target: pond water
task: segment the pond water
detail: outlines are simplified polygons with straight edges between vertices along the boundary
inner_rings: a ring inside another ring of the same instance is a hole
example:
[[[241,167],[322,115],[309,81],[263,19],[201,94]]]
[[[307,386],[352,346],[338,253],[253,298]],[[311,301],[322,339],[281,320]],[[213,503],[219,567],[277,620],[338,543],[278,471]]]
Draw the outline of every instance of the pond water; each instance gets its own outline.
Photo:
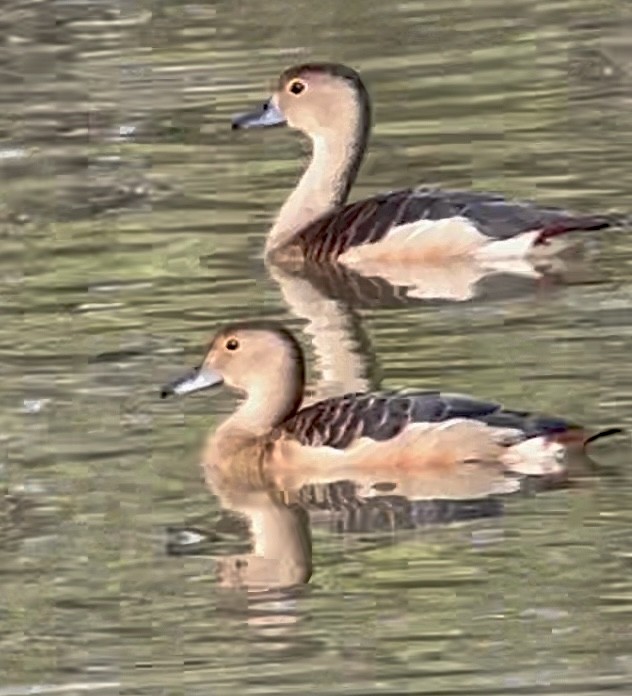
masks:
[[[374,96],[377,127],[353,197],[423,182],[497,192],[593,212],[632,209],[632,7],[616,0],[401,2],[243,0],[207,2],[17,0],[0,17],[0,156],[1,409],[0,445],[0,696],[28,694],[508,694],[629,694],[632,689],[632,475],[629,438],[601,442],[593,451],[604,473],[575,488],[511,500],[502,517],[426,529],[345,533],[318,519],[312,529],[313,572],[309,583],[294,589],[253,595],[217,579],[218,557],[245,551],[247,536],[203,484],[196,458],[201,435],[235,406],[229,393],[161,403],[157,390],[166,379],[196,359],[219,322],[256,315],[279,319],[296,331],[309,356],[311,384],[325,394],[339,390],[338,365],[345,361],[345,386],[437,387],[558,413],[597,427],[632,427],[632,242],[628,230],[606,232],[587,243],[584,264],[558,282],[535,284],[471,302],[417,303],[342,300],[304,279],[268,273],[261,258],[266,230],[298,174],[301,140],[288,130],[232,134],[229,117],[263,99],[282,67],[308,59],[338,60],[360,68]],[[211,553],[169,554],[169,528],[219,528]]]

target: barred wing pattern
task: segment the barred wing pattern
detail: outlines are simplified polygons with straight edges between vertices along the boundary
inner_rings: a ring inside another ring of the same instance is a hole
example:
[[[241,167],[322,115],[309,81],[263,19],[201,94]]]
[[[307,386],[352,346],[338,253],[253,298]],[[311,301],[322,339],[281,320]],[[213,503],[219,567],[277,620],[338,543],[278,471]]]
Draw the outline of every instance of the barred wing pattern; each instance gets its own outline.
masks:
[[[397,436],[411,423],[440,422],[458,418],[475,420],[493,427],[506,428],[521,431],[525,439],[540,436],[553,436],[574,431],[583,432],[582,428],[563,419],[524,411],[509,410],[496,403],[477,399],[464,395],[446,394],[436,391],[411,393],[391,393],[349,394],[324,400],[302,409],[281,427],[301,444],[314,447],[323,446],[344,449],[359,437],[367,437],[377,441],[385,441]]]
[[[335,259],[350,248],[379,241],[394,227],[422,220],[439,220],[461,216],[470,220],[479,231],[494,240],[504,240],[525,232],[541,230],[541,243],[551,237],[575,230],[596,230],[610,227],[615,221],[606,216],[576,215],[559,209],[539,207],[532,203],[508,201],[499,195],[471,192],[447,191],[422,187],[390,192],[349,204],[317,220],[298,233],[292,243],[299,246],[305,259],[319,262]]]

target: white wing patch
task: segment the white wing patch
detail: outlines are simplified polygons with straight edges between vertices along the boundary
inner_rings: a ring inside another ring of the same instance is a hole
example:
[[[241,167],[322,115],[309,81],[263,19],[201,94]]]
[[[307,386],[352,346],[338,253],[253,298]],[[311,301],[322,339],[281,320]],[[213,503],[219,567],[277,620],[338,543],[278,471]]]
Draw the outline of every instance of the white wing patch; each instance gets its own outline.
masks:
[[[457,216],[440,220],[420,220],[407,224],[395,226],[379,241],[354,247],[341,254],[338,261],[359,272],[364,272],[364,264],[380,262],[411,264],[436,264],[458,259],[467,259],[493,263],[503,261],[524,259],[534,253],[534,246],[540,234],[539,230],[528,231],[503,240],[495,240],[479,231],[475,224],[464,217]],[[565,247],[565,243],[558,245],[551,245],[550,253],[557,253]]]
[[[341,254],[338,260],[353,271],[369,278],[381,278],[392,285],[408,288],[407,296],[416,300],[447,299],[461,302],[475,297],[481,280],[489,275],[501,273],[529,278],[540,278],[541,274],[527,258],[511,255],[517,252],[522,253],[529,246],[524,239],[495,242],[480,232],[466,218],[455,217],[437,221],[423,220],[395,227],[381,241],[352,248]],[[530,241],[534,240],[538,233],[528,233]]]
[[[478,283],[488,275],[499,273],[538,279],[542,274],[531,261],[531,251],[539,232],[534,231],[518,235],[508,240],[494,241],[480,231],[465,217],[454,217],[436,221],[422,220],[392,228],[382,240],[374,243],[353,247],[339,256],[338,261],[354,271],[367,277],[379,277],[394,285],[408,287],[407,297],[419,299],[450,299],[458,301],[468,300],[476,295]]]
[[[490,241],[465,217],[453,217],[440,220],[420,220],[407,224],[395,226],[378,242],[353,247],[340,255],[338,260],[352,269],[362,272],[358,266],[367,261],[418,263],[440,263],[448,259],[461,258],[470,256]]]
[[[567,469],[567,447],[559,442],[542,437],[534,437],[525,440],[509,448],[503,459],[504,463],[513,471],[524,475],[539,476],[555,476],[563,474]]]
[[[529,255],[535,243],[541,232],[537,230],[523,233],[504,240],[490,241],[482,247],[476,253],[476,258],[482,261],[498,261],[514,259],[523,259]]]

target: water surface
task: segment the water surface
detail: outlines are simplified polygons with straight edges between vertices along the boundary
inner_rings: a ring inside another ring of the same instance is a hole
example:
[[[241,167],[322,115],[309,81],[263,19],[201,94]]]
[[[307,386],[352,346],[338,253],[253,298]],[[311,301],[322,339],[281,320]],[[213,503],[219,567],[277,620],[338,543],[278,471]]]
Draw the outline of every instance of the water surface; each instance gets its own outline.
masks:
[[[457,526],[386,534],[339,535],[318,524],[313,531],[314,576],[298,591],[259,596],[219,588],[212,556],[169,556],[165,544],[167,527],[215,520],[219,502],[203,486],[197,463],[199,438],[234,406],[228,394],[161,404],[158,385],[197,358],[216,324],[254,314],[282,320],[298,332],[311,360],[313,385],[335,391],[335,360],[320,350],[341,341],[358,362],[352,379],[386,387],[444,387],[569,416],[596,426],[632,426],[632,331],[630,322],[632,243],[625,231],[609,233],[588,246],[590,277],[529,291],[507,300],[391,307],[350,305],[302,290],[300,308],[291,289],[268,275],[260,259],[266,229],[297,175],[301,140],[289,131],[234,135],[228,127],[230,116],[264,97],[278,72],[289,63],[316,58],[345,61],[361,69],[374,95],[377,126],[354,196],[420,182],[488,190],[591,211],[629,210],[632,197],[631,9],[616,0],[405,2],[374,4],[359,2],[95,2],[18,0],[2,12],[1,30],[0,273],[4,312],[0,330],[2,402],[0,481],[10,494],[0,514],[0,696],[34,693],[233,694],[301,693],[564,694],[629,693],[632,683],[630,536],[632,484],[628,441],[603,443],[595,454],[604,467],[621,470],[575,489],[512,501],[504,517]],[[224,543],[229,554],[243,549],[239,529]]]

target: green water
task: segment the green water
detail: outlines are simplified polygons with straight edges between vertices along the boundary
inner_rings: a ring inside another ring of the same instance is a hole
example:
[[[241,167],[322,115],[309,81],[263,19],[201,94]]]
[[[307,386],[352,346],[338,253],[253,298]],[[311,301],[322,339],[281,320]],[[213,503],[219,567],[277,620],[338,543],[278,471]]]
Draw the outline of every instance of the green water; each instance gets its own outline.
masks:
[[[423,182],[487,190],[590,211],[631,210],[632,92],[631,8],[613,0],[405,2],[140,2],[16,1],[2,10],[0,37],[0,219],[1,357],[0,486],[10,494],[0,510],[0,696],[27,694],[451,694],[629,694],[632,688],[631,467],[629,440],[605,442],[595,452],[600,463],[619,472],[574,489],[510,502],[505,517],[458,526],[389,534],[335,535],[325,523],[313,528],[313,574],[309,583],[293,592],[258,595],[218,587],[214,555],[171,556],[165,546],[168,527],[215,520],[219,502],[204,486],[196,460],[200,436],[235,404],[228,394],[161,403],[156,390],[169,377],[196,360],[218,322],[255,315],[280,319],[297,331],[311,361],[311,384],[324,391],[337,389],[334,357],[353,358],[352,385],[443,387],[568,416],[594,426],[632,426],[632,323],[630,319],[632,250],[629,231],[609,232],[588,246],[588,272],[567,281],[474,303],[386,306],[339,302],[295,278],[293,284],[269,277],[259,256],[275,211],[296,180],[302,146],[298,136],[282,129],[264,133],[230,133],[229,116],[262,99],[283,66],[307,59],[341,60],[361,69],[374,96],[377,126],[354,196]],[[225,554],[243,550],[238,531],[223,544]]]

